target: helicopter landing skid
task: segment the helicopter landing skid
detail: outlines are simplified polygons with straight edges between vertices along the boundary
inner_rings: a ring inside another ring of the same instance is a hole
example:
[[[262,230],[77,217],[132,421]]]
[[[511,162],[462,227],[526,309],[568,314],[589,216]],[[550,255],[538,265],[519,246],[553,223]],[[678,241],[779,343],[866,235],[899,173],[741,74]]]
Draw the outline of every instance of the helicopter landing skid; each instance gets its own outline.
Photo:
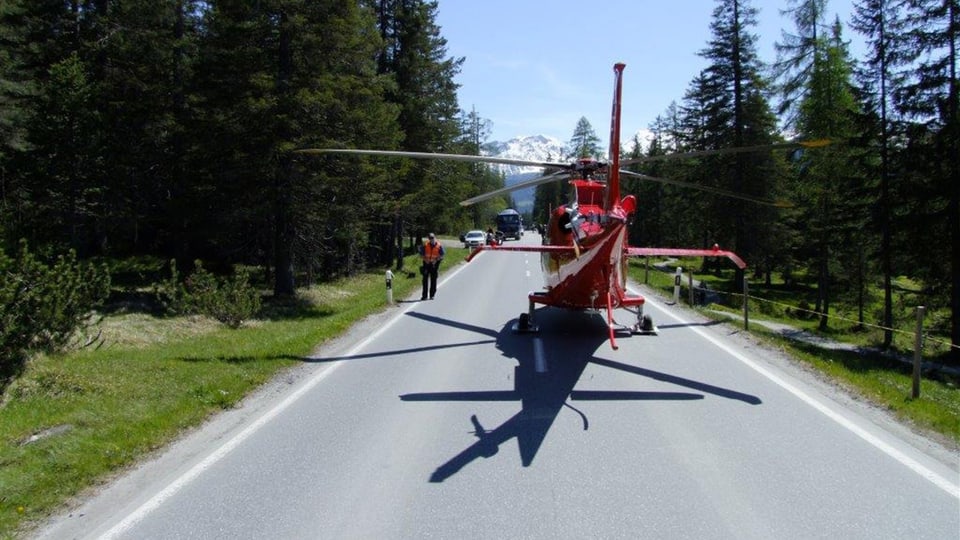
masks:
[[[652,322],[650,319],[649,325],[645,325],[643,322],[639,322],[632,327],[631,328],[631,333],[635,335],[658,335],[658,329]]]
[[[629,311],[636,314],[636,322],[630,329],[632,335],[658,335],[658,329],[649,315],[643,315],[643,310],[642,305],[635,310],[629,308],[625,308]]]
[[[535,323],[534,325],[532,318],[526,313],[521,313],[517,321],[512,324],[512,332],[522,334],[539,333],[540,329]]]
[[[539,296],[543,293],[531,293],[530,297],[528,300],[529,304],[528,311],[524,313],[521,313],[517,320],[512,326],[512,331],[515,333],[521,333],[525,334],[534,333],[539,333],[540,329],[538,325],[535,324],[534,319],[535,302],[532,297],[535,296]]]

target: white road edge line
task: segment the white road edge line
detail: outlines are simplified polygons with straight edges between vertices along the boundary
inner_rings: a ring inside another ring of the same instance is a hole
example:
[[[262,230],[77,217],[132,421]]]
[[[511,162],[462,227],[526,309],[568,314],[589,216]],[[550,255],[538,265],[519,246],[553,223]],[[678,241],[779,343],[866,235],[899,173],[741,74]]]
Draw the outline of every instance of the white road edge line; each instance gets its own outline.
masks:
[[[105,539],[117,538],[153,511],[229,453],[321,382],[344,363],[338,360],[315,375],[299,388],[232,438],[226,442],[131,513],[99,537]],[[381,335],[409,311],[419,304],[413,301],[378,329],[348,351],[345,356],[353,356]],[[465,268],[466,264],[461,264],[438,282],[438,288]]]
[[[960,499],[960,486],[954,484],[892,446],[862,428],[796,387],[742,354],[721,343],[701,329],[691,326],[692,330],[744,364],[789,392],[807,404],[878,449],[928,480],[954,497]],[[690,324],[690,322],[673,313],[664,306],[657,302],[652,300],[647,296],[646,301],[650,303],[681,324]],[[631,290],[635,294],[640,294],[636,291]]]

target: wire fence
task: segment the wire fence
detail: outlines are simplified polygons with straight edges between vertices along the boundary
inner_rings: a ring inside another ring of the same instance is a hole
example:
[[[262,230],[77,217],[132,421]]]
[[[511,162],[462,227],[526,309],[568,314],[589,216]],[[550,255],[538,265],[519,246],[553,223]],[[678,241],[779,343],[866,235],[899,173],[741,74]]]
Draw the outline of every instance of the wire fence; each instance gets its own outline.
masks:
[[[889,331],[895,334],[913,337],[917,337],[917,332],[905,330],[868,322],[797,306],[751,294],[738,293],[716,289],[694,284],[688,294],[694,301],[696,297],[705,298],[710,294],[722,295],[731,298],[734,302],[742,304],[745,296],[748,301],[753,301],[783,308],[785,311],[805,314],[815,318],[825,318],[829,320],[852,323],[865,328],[870,328],[880,331]],[[954,344],[947,340],[932,335],[928,332],[920,332],[922,343],[935,344],[951,350],[960,350],[960,345]],[[675,287],[685,287],[689,289],[690,285],[684,284],[679,280],[675,283]],[[687,273],[691,281],[693,274]]]

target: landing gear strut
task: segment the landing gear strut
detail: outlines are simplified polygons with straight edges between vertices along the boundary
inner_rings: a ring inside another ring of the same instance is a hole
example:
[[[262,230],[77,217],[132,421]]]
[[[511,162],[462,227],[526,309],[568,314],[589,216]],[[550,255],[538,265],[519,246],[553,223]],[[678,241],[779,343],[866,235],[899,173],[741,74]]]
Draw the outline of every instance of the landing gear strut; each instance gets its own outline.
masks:
[[[651,317],[643,314],[643,306],[642,304],[638,306],[636,313],[638,319],[632,329],[632,334],[655,335],[659,332],[656,326],[655,326]]]
[[[535,304],[532,298],[536,293],[532,293],[528,299],[528,311],[520,314],[516,323],[513,324],[512,330],[517,333],[539,333],[539,328],[534,321],[534,308]]]

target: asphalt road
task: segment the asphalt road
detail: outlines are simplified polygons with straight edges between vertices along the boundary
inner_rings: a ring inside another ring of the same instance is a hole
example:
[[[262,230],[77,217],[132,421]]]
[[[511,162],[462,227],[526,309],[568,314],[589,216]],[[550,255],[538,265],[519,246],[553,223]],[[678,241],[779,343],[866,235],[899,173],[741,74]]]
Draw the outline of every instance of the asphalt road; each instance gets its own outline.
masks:
[[[845,538],[960,538],[959,457],[891,422],[881,414],[839,394],[725,326],[653,301],[647,307],[661,335],[620,338],[618,351],[611,350],[600,317],[545,308],[537,317],[544,330],[537,336],[512,334],[510,324],[526,306],[526,293],[541,287],[539,260],[534,254],[486,253],[444,275],[435,301],[405,302],[369,320],[245,402],[55,520],[39,534],[45,538],[334,538]]]

